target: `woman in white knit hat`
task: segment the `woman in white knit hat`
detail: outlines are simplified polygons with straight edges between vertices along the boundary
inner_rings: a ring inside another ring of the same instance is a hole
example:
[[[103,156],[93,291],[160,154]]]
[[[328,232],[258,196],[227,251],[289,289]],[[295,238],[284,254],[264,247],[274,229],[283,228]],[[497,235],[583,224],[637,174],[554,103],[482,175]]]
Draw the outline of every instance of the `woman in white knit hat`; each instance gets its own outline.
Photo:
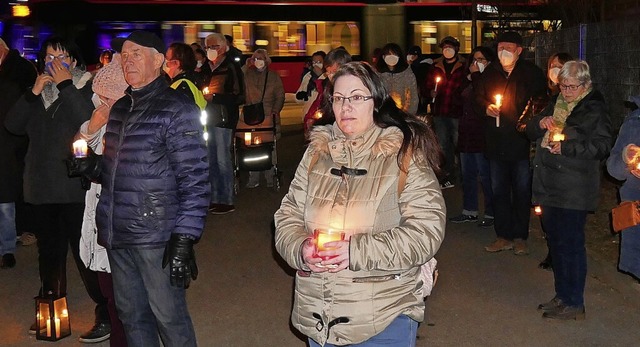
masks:
[[[80,242],[80,255],[86,266],[98,273],[99,284],[104,296],[108,299],[108,307],[111,320],[111,327],[110,346],[126,346],[127,344],[121,321],[118,319],[114,301],[112,280],[106,249],[98,244],[95,217],[95,213],[101,188],[100,184],[92,183],[86,195],[84,217]],[[106,65],[97,72],[92,83],[92,89],[94,93],[92,100],[95,108],[90,119],[81,126],[77,137],[86,140],[89,146],[97,154],[102,154],[103,147],[102,140],[111,107],[117,100],[124,96],[128,85],[124,78],[120,56],[117,52],[110,63]]]

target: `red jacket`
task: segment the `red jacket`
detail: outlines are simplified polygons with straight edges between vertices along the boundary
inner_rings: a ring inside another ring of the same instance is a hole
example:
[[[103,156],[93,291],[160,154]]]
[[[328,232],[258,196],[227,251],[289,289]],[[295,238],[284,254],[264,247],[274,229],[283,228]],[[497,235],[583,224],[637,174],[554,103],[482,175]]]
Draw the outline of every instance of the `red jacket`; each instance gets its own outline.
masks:
[[[435,99],[435,103],[432,107],[434,116],[458,118],[462,115],[462,92],[468,83],[466,76],[467,72],[465,68],[466,60],[461,56],[459,56],[453,67],[450,74],[445,73],[444,61],[444,57],[435,59],[433,65],[434,69],[431,70],[425,81],[425,90],[430,92],[436,88],[436,78],[440,76],[440,80],[437,86],[437,95]]]

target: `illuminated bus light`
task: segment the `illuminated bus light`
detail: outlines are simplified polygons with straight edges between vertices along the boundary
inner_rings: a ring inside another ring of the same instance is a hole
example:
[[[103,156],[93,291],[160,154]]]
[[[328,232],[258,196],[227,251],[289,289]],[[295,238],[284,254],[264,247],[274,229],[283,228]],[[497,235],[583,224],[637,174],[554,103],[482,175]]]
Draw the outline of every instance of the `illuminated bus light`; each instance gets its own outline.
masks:
[[[253,162],[265,160],[270,158],[269,157],[268,155],[260,155],[262,156],[254,157],[248,157],[244,159],[244,162]]]
[[[24,5],[14,5],[12,8],[12,13],[13,17],[26,17],[30,15],[30,10],[28,6]]]

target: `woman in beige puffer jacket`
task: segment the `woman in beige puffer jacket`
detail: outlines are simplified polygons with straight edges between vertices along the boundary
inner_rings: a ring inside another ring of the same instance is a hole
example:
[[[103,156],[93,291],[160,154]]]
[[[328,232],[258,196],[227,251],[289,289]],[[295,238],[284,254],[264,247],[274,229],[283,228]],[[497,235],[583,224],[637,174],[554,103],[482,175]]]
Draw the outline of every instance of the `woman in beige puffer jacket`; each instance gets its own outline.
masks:
[[[421,290],[420,267],[434,256],[443,241],[446,214],[445,205],[435,173],[439,168],[439,152],[434,135],[425,124],[399,110],[384,88],[378,75],[366,64],[355,62],[344,65],[337,73],[327,95],[331,103],[325,107],[324,113],[335,116],[336,122],[332,125],[318,127],[312,132],[310,144],[297,170],[289,191],[275,215],[277,252],[297,271],[292,320],[294,327],[310,338],[310,345],[346,345],[370,341],[399,317],[408,317],[413,330],[406,330],[411,336],[399,337],[415,344],[415,330],[424,317],[424,304]],[[324,244],[335,249],[314,254],[313,230],[318,228],[343,230],[346,240]],[[324,261],[317,256],[335,256]]]

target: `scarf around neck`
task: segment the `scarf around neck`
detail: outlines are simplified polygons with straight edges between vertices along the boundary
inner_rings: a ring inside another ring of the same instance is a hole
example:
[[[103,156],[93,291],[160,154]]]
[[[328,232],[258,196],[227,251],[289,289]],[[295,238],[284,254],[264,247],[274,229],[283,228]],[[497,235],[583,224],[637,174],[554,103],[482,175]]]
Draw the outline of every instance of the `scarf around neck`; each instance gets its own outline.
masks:
[[[47,109],[58,99],[59,91],[56,83],[50,83],[45,85],[41,94],[45,110]],[[69,70],[72,75],[72,80],[74,85],[77,89],[81,89],[91,78],[91,74],[79,68],[73,68]]]
[[[572,102],[567,102],[562,94],[559,94],[555,104],[552,118],[556,127],[553,131],[547,129],[542,140],[541,145],[543,147],[549,147],[550,137],[554,133],[562,133],[567,119],[577,104],[592,91],[592,87],[589,87],[580,95]]]

